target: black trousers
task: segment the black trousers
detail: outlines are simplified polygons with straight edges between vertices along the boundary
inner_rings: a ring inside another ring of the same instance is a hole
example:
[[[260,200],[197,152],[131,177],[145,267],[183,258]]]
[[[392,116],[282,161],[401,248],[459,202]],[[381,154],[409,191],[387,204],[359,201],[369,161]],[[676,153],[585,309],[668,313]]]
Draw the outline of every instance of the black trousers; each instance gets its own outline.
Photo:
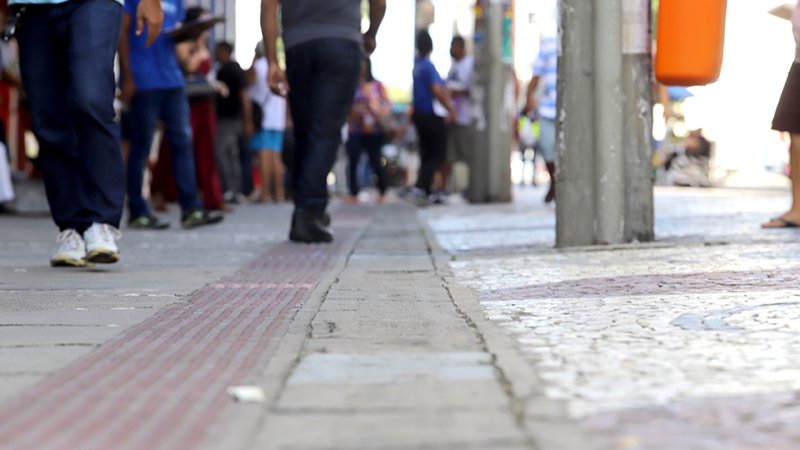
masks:
[[[441,167],[445,161],[446,155],[447,131],[444,119],[432,114],[414,113],[412,119],[417,130],[420,146],[421,165],[419,171],[416,187],[422,190],[427,194],[431,193],[434,174]]]

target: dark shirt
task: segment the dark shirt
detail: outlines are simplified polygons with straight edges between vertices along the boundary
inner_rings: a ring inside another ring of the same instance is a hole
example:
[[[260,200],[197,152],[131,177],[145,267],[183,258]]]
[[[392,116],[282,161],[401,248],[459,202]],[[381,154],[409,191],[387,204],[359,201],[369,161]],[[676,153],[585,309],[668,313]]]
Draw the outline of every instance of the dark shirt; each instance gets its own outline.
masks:
[[[243,113],[243,107],[241,103],[241,92],[248,87],[246,75],[237,62],[232,61],[222,65],[217,74],[217,80],[225,84],[228,88],[229,92],[227,97],[218,94],[216,104],[218,118],[223,118],[234,119],[241,118]]]
[[[285,47],[289,48],[307,41],[322,38],[338,38],[362,43],[362,37],[360,32],[361,16],[361,0],[292,0],[281,2],[281,12]]]

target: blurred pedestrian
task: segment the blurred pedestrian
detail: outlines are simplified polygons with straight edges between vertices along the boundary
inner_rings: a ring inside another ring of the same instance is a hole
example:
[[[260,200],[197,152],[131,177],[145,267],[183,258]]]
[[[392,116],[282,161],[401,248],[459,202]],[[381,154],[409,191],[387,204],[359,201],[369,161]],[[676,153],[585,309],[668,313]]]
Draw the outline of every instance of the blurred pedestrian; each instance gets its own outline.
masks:
[[[216,60],[218,65],[216,78],[218,82],[222,84],[222,90],[217,96],[216,106],[217,114],[217,126],[216,155],[221,178],[225,201],[229,203],[237,203],[242,194],[242,170],[239,154],[239,143],[242,138],[248,139],[252,137],[254,129],[251,113],[251,104],[247,89],[248,84],[245,72],[233,58],[234,46],[228,42],[218,42],[215,50]]]
[[[385,13],[385,0],[370,0],[370,25],[365,34],[361,36],[361,0],[294,0],[282,2],[283,39],[286,50],[286,73],[279,67],[277,55],[278,19],[277,12],[279,0],[262,0],[262,29],[269,66],[268,81],[272,92],[288,96],[295,127],[295,146],[293,182],[293,192],[295,208],[289,237],[291,241],[309,242],[329,242],[333,240],[333,230],[329,227],[330,219],[326,211],[328,202],[327,177],[335,162],[337,150],[341,142],[341,131],[351,106],[357,84],[362,56],[365,50],[369,55],[375,48],[377,31]]]
[[[261,180],[261,184],[257,197],[258,202],[269,202],[274,201],[281,202],[285,201],[283,163],[281,159],[287,120],[287,107],[285,98],[271,92],[267,83],[268,62],[262,48],[253,64],[254,80],[249,89],[250,98],[259,112],[260,120],[256,124],[257,130],[250,142],[250,149],[257,155]]]
[[[550,183],[548,191],[544,199],[545,203],[552,203],[556,198],[556,122],[558,42],[556,37],[548,35],[541,38],[539,53],[533,67],[533,77],[528,86],[526,97],[526,104],[522,113],[533,115],[538,119],[540,136],[538,143],[550,177]],[[541,83],[545,83],[543,91],[538,103],[536,97],[537,89]]]
[[[461,36],[454,36],[451,42],[450,53],[452,60],[446,82],[446,86],[457,114],[455,121],[448,126],[448,134],[446,160],[442,168],[443,181],[446,189],[450,186],[453,164],[460,162],[465,163],[469,167],[472,163],[472,156],[475,140],[471,99],[471,90],[474,68],[474,57],[467,52],[465,39]]]
[[[351,202],[355,203],[360,189],[357,171],[362,152],[366,151],[372,171],[376,175],[379,194],[379,203],[383,203],[388,184],[381,151],[386,137],[384,128],[390,128],[386,125],[391,119],[391,104],[383,84],[374,78],[369,58],[365,58],[362,63],[358,86],[354,99],[352,109],[348,118],[348,139],[346,145],[348,157],[348,185]]]
[[[217,94],[216,83],[212,76],[213,62],[208,46],[208,30],[201,32],[197,38],[189,38],[176,43],[176,52],[186,83],[186,91],[190,107],[190,119],[197,180],[204,207],[209,210],[226,211],[231,210],[223,202],[215,155],[216,129],[216,119],[215,98]],[[150,195],[154,211],[167,211],[167,202],[176,202],[179,196],[174,181],[170,147],[167,140],[162,139],[156,164],[151,170]],[[183,26],[193,26],[214,19],[203,7],[191,7],[187,9]]]
[[[792,201],[789,211],[780,216],[762,224],[762,228],[795,228],[800,227],[800,2],[798,2],[793,12],[791,19],[796,47],[796,53],[795,60],[789,71],[782,95],[777,106],[773,122],[773,129],[790,133],[790,170]]]
[[[119,40],[123,6],[121,2],[102,0],[34,1],[10,0],[24,18],[24,26],[18,30],[22,79],[40,148],[37,164],[42,173],[52,217],[60,231],[58,238],[59,248],[50,261],[52,266],[83,266],[89,263],[113,263],[121,259],[117,241],[121,236],[118,229],[124,202],[124,166],[113,104],[115,93],[114,60]],[[147,24],[147,38],[142,40],[142,46],[151,44],[159,34],[163,18],[159,0],[143,0],[129,11],[135,18],[135,35],[141,35]]]
[[[181,223],[185,229],[220,222],[223,218],[221,211],[209,211],[201,207],[198,198],[198,189],[189,120],[189,108],[183,75],[176,55],[175,40],[168,34],[161,34],[150,48],[146,47],[143,41],[134,35],[130,26],[132,13],[138,6],[141,0],[125,0],[125,13],[123,17],[119,57],[122,76],[122,100],[131,106],[127,117],[131,141],[127,164],[127,185],[128,205],[130,214],[128,227],[132,229],[163,229],[169,227],[169,223],[158,218],[152,214],[142,194],[145,164],[148,158],[156,124],[160,120],[164,128],[164,135],[170,145],[174,179],[178,190],[178,200],[182,210]],[[182,0],[163,0],[165,29],[174,30],[184,18],[184,8]]]
[[[434,104],[436,99],[446,109],[448,123],[454,123],[457,117],[457,113],[453,106],[443,81],[430,59],[433,48],[433,42],[427,31],[421,31],[416,36],[417,56],[413,71],[413,85],[412,120],[419,136],[419,140],[421,164],[419,169],[417,182],[415,187],[401,192],[401,197],[418,206],[427,206],[430,202],[429,197],[432,192],[432,186],[434,175],[444,162],[446,157],[447,135],[447,127],[445,119],[437,114]]]

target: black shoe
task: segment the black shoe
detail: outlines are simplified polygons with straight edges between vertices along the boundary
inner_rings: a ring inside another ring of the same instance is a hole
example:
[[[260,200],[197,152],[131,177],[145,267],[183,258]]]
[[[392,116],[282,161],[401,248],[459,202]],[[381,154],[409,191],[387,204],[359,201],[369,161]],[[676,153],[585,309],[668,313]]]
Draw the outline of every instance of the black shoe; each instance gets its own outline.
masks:
[[[317,213],[308,211],[296,210],[292,218],[292,223],[289,238],[291,241],[298,242],[312,243],[323,242],[332,242],[334,233],[325,222],[330,223],[330,216],[325,213]]]
[[[128,228],[133,229],[144,229],[161,230],[166,229],[170,227],[170,223],[162,220],[152,214],[148,214],[129,219]]]
[[[188,229],[206,225],[215,224],[221,222],[224,218],[224,214],[220,211],[212,211],[199,209],[187,212],[182,217],[181,223],[183,228]]]

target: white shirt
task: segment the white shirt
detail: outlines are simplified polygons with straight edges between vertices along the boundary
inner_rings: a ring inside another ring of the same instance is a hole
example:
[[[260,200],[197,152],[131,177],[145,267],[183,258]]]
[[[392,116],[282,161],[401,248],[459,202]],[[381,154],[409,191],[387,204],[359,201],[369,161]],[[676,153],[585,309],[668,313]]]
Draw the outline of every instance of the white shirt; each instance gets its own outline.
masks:
[[[459,61],[453,59],[452,64],[447,77],[446,85],[449,89],[456,90],[469,90],[472,84],[474,68],[474,59],[471,55],[467,55]],[[472,109],[471,100],[468,96],[458,95],[454,95],[452,100],[457,113],[457,124],[467,126],[472,123]]]
[[[263,117],[261,127],[264,130],[272,130],[281,131],[285,130],[286,124],[286,101],[283,97],[273,94],[270,90],[267,83],[268,63],[266,58],[262,57],[254,61],[253,66],[255,74],[255,78],[254,82],[248,89],[249,97],[255,102],[261,106],[263,113]]]

